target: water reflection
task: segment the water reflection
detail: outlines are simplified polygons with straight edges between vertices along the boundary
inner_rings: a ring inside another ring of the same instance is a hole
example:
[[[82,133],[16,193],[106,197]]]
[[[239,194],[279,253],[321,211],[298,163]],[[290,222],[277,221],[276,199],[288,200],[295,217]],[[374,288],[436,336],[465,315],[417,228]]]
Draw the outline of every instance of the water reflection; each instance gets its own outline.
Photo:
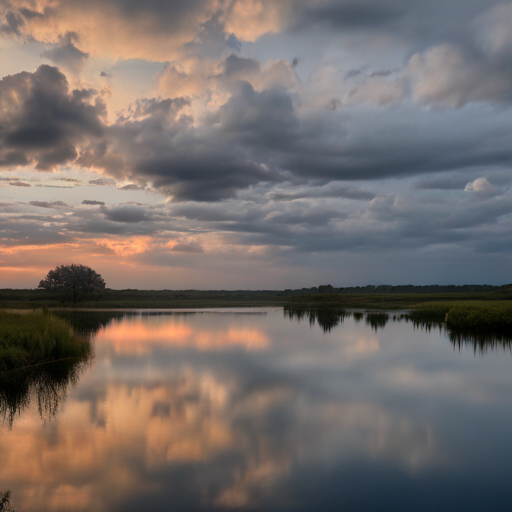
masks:
[[[66,398],[68,387],[77,385],[80,374],[89,363],[92,355],[90,354],[81,359],[73,359],[50,363],[31,368],[0,373],[0,421],[12,429],[15,418],[20,416],[31,405],[31,399],[35,397],[40,418],[44,420],[50,419],[57,414],[61,402]]]
[[[53,416],[42,424],[36,402],[27,405],[15,425],[0,436],[0,482],[19,499],[19,510],[51,511],[220,510],[381,510],[482,510],[484,505],[494,511],[506,510],[512,499],[508,478],[512,467],[512,447],[508,439],[512,421],[512,379],[509,358],[493,354],[478,359],[469,351],[454,352],[441,331],[421,328],[397,314],[369,320],[367,313],[342,311],[294,313],[266,310],[264,315],[207,312],[192,314],[131,314],[101,320],[101,325],[81,320],[95,332],[95,360]]]
[[[329,332],[342,324],[345,318],[351,315],[343,309],[331,308],[284,308],[284,316],[293,319],[297,319],[298,321],[305,320],[309,321],[311,326],[315,325],[315,321],[322,328],[324,332]]]
[[[117,319],[118,322],[127,316],[133,315],[135,313],[120,311],[104,311],[70,310],[62,310],[54,312],[55,315],[60,317],[70,323],[74,331],[85,336],[93,336],[108,325]]]
[[[386,325],[389,320],[389,315],[386,313],[368,313],[366,316],[366,322],[370,327],[376,331],[379,329],[383,329]]]
[[[344,320],[352,317],[357,324],[364,319],[366,324],[376,332],[385,328],[389,321],[411,323],[415,328],[429,333],[437,329],[445,338],[449,339],[454,348],[472,347],[474,352],[482,355],[490,351],[499,350],[512,352],[512,337],[505,334],[497,333],[493,331],[485,332],[480,331],[476,332],[468,330],[464,331],[451,329],[442,322],[416,319],[408,313],[396,313],[392,315],[384,312],[372,312],[350,311],[334,308],[289,308],[284,310],[284,317],[300,321],[307,321],[312,325],[318,324],[326,333],[343,324]]]

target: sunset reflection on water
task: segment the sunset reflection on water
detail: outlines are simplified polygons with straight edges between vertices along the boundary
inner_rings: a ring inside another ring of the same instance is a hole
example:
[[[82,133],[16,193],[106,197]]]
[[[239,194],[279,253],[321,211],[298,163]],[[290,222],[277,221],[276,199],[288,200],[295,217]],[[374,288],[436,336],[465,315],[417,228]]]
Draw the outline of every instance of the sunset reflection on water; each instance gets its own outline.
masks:
[[[155,346],[184,347],[194,348],[200,350],[222,350],[232,347],[238,347],[248,350],[261,350],[267,348],[269,343],[268,337],[264,331],[258,328],[238,327],[229,327],[217,330],[212,330],[196,328],[182,316],[168,316],[131,317],[119,323],[112,323],[101,330],[96,337],[98,343],[112,343],[118,353],[141,353],[151,351]]]
[[[20,414],[11,429],[4,428],[0,437],[0,483],[11,491],[18,510],[54,511],[169,510],[255,509],[260,510],[311,510],[315,502],[326,510],[336,510],[344,503],[349,509],[374,510],[365,500],[369,493],[386,500],[391,493],[399,496],[395,510],[408,510],[416,494],[435,486],[440,474],[454,489],[443,491],[472,511],[468,496],[460,494],[457,486],[485,469],[483,480],[505,485],[512,453],[505,434],[511,425],[511,357],[494,354],[477,360],[472,352],[455,353],[441,334],[415,331],[407,324],[390,324],[378,331],[349,319],[329,333],[307,323],[292,322],[279,311],[267,310],[265,315],[216,314],[178,315],[130,315],[107,324],[95,334],[95,363],[68,392],[55,417],[42,420],[34,403]],[[476,463],[479,451],[483,442],[489,459]],[[511,497],[507,487],[500,487],[503,496]],[[469,440],[461,445],[460,432]],[[490,420],[500,416],[501,424]]]

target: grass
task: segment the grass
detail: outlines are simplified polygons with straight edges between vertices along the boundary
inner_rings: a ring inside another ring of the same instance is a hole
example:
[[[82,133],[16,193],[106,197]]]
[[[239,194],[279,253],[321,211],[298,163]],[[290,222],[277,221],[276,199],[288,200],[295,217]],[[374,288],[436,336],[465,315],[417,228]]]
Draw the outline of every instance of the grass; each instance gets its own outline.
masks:
[[[420,304],[411,314],[414,319],[420,321],[432,321],[445,322],[449,329],[474,331],[481,330],[493,330],[503,332],[510,329],[512,333],[512,301],[494,300],[496,301],[481,301],[444,301]]]
[[[473,301],[477,300],[486,302],[506,299],[507,296],[496,295],[492,293],[454,293],[420,294],[413,293],[409,294],[336,294],[328,294],[306,295],[292,298],[288,304],[293,307],[326,307],[349,308],[380,310],[389,310],[416,309],[421,307],[426,304],[437,303],[458,302]]]
[[[86,356],[90,351],[90,344],[87,339],[76,334],[65,320],[44,312],[18,313],[14,312],[0,311],[0,372],[10,371],[39,364],[45,362],[54,361],[69,358],[80,358]]]

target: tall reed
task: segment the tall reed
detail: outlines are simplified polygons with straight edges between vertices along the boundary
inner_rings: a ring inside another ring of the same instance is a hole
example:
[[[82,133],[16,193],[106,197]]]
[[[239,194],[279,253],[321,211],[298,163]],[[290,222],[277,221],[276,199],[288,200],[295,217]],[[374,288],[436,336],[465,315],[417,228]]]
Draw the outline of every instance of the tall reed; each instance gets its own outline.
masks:
[[[68,358],[78,358],[86,356],[90,351],[90,341],[85,337],[77,335],[66,321],[44,312],[20,313],[0,311],[0,372],[12,370],[44,362]]]

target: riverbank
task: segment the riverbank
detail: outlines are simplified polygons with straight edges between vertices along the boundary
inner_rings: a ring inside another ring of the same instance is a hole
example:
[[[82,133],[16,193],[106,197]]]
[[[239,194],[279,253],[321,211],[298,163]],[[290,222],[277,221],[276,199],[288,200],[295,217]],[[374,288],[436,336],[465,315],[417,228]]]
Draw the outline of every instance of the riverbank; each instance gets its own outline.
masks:
[[[6,372],[31,367],[49,362],[72,358],[82,358],[87,356],[91,349],[89,341],[84,337],[75,333],[68,322],[51,314],[44,312],[22,312],[0,311],[0,372]]]

